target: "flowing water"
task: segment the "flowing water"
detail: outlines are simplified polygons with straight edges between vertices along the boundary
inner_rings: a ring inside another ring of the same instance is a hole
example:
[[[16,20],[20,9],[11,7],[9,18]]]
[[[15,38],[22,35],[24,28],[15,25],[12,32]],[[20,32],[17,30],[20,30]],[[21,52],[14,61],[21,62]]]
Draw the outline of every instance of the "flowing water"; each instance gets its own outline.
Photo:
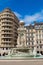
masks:
[[[1,56],[0,55],[0,59],[9,59],[7,60],[12,59],[24,59],[35,58],[43,58],[43,55],[39,55],[33,56],[35,55],[30,55],[29,53],[25,53],[19,52],[21,53],[15,53],[11,55]]]

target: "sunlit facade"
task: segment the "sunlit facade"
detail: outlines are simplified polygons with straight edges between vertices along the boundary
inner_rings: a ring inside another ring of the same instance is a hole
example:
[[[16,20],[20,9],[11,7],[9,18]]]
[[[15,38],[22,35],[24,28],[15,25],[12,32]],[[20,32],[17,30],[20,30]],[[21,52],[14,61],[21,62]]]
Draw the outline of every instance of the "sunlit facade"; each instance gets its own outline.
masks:
[[[36,31],[35,35],[36,39],[35,37],[36,43],[37,50],[36,48],[37,53],[39,53],[43,54],[43,23],[42,22],[40,23],[35,23],[35,25],[34,26]]]
[[[3,49],[7,50],[11,48],[12,48],[16,47],[17,43],[17,35],[18,37],[17,29],[19,25],[19,20],[18,19],[12,11],[8,8],[5,9],[5,10],[0,13],[0,49],[5,50]]]
[[[25,26],[25,24],[22,28],[22,26],[18,28],[18,45],[22,44],[22,40],[20,43],[21,38],[20,37],[21,32],[22,34],[21,30],[21,28],[24,32],[25,31],[25,33],[23,32],[25,36],[21,39],[24,39],[25,38],[26,43],[24,45],[26,44],[26,48],[27,47],[33,50],[31,51],[34,52],[43,54],[43,23],[36,23],[35,21],[34,25],[30,25],[32,24]],[[24,30],[24,29],[25,29],[25,30]]]

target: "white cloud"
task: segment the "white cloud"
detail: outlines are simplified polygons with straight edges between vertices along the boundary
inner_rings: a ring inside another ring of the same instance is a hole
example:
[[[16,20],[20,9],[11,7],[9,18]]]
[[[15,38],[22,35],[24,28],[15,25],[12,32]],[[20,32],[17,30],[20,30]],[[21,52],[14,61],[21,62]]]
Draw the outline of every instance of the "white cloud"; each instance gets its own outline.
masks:
[[[43,9],[41,12],[33,14],[34,15],[25,15],[24,19],[22,19],[26,22],[28,23],[26,24],[29,24],[35,21],[43,21]]]
[[[41,11],[32,15],[25,15],[23,20],[22,18],[22,20],[27,24],[25,25],[30,24],[35,21],[43,21],[43,10],[41,10]],[[20,14],[16,12],[15,11],[16,16],[21,20],[21,18],[24,17]]]
[[[20,19],[21,19],[22,15],[17,12],[14,12],[16,16]]]

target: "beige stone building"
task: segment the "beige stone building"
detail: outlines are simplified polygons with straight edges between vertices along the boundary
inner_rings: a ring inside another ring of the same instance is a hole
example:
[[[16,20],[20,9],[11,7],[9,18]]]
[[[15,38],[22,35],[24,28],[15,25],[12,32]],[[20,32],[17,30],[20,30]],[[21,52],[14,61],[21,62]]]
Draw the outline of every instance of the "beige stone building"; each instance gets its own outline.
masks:
[[[35,23],[34,25],[35,31],[36,29],[35,37],[36,45],[36,49],[37,53],[39,53],[43,54],[43,23],[42,22],[40,23]]]
[[[27,26],[23,25],[23,23],[20,24],[20,27],[18,28],[18,45],[20,45],[21,44],[22,45],[22,41],[20,41],[20,40],[25,38],[25,44],[24,45],[26,44],[27,47],[31,49],[31,51],[33,54],[40,53],[43,54],[43,23],[34,23],[34,25],[31,25],[31,24]],[[23,35],[20,34],[23,34],[26,35],[23,37]],[[23,32],[21,32],[21,28]],[[21,24],[22,24],[23,26],[21,26]],[[22,36],[23,38],[21,38]],[[24,32],[26,32],[24,33]],[[21,37],[20,36],[21,35]]]
[[[26,35],[26,39],[27,47],[30,48],[32,53],[36,51],[33,50],[36,49],[36,45],[35,38],[35,31],[34,26],[30,24],[31,25],[25,26],[25,27],[27,31]]]
[[[5,50],[3,49],[7,50],[11,48],[12,48],[16,47],[17,41],[17,35],[18,37],[17,29],[19,25],[19,20],[18,19],[12,11],[8,8],[5,9],[5,10],[0,13],[0,49]]]

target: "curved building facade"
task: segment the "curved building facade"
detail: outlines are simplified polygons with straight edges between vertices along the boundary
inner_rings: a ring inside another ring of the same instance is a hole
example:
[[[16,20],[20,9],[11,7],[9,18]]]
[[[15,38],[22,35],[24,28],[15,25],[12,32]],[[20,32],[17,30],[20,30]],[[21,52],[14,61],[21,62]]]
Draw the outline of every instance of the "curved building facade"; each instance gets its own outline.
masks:
[[[18,19],[12,11],[8,8],[7,8],[2,12],[0,14],[0,48],[6,49],[11,48],[12,48],[16,47],[17,41],[17,35],[18,37],[17,29],[19,25],[19,20]]]

